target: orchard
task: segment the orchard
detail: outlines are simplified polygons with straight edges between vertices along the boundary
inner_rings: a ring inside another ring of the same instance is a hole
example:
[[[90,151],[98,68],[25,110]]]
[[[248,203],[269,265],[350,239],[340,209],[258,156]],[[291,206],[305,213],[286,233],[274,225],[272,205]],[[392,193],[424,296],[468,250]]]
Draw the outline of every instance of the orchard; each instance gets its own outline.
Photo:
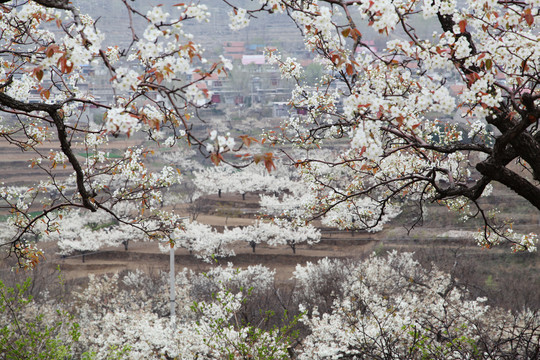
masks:
[[[39,241],[56,241],[62,254],[93,251],[107,245],[128,244],[128,239],[149,241],[185,249],[204,259],[235,254],[227,245],[240,240],[254,247],[260,243],[289,245],[294,252],[298,243],[316,244],[321,236],[313,221],[331,228],[378,232],[406,211],[414,210],[407,229],[421,225],[429,206],[441,206],[459,215],[464,224],[475,223],[474,241],[486,249],[503,243],[516,252],[536,252],[539,238],[535,232],[521,232],[514,219],[507,218],[483,199],[502,188],[518,195],[536,214],[540,209],[540,2],[536,0],[271,0],[219,2],[225,13],[212,13],[213,2],[151,2],[115,0],[110,4],[121,11],[123,22],[109,24],[75,0],[0,0],[0,141],[28,157],[21,173],[38,179],[33,185],[0,183],[1,254],[16,260],[15,268],[38,269],[47,255],[39,248]],[[178,328],[172,326],[162,310],[168,290],[163,279],[137,273],[92,278],[87,288],[71,293],[69,301],[27,295],[30,283],[12,287],[0,281],[0,348],[11,360],[42,352],[49,358],[262,359],[417,359],[540,359],[538,310],[493,308],[456,283],[454,276],[437,269],[426,270],[408,254],[391,253],[352,263],[329,260],[297,267],[289,300],[273,286],[273,270],[259,266],[242,269],[218,266],[205,276],[184,271],[177,282]],[[286,104],[289,110],[277,129],[257,128],[243,133],[201,116],[217,102],[206,82],[229,78],[238,64],[224,54],[210,54],[201,40],[211,35],[211,25],[225,17],[231,30],[239,31],[262,19],[287,17],[320,73],[278,47],[269,44],[264,50],[265,62],[274,66],[291,87]],[[179,215],[164,205],[171,199],[170,189],[191,180],[201,194],[261,192],[262,218],[251,226],[218,230]],[[157,168],[150,159],[163,149],[169,149],[170,164]],[[109,151],[121,140],[145,139],[115,155]],[[191,24],[208,27],[208,33],[192,32]]]

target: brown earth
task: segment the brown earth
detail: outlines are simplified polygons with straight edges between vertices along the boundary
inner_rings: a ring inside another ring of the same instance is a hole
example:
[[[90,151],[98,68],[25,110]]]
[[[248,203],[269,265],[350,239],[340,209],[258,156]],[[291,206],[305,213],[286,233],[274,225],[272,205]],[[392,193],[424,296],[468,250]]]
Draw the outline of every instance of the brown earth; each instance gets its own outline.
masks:
[[[314,262],[326,256],[337,257],[347,257],[352,258],[365,256],[373,251],[373,241],[362,241],[357,244],[350,243],[341,245],[324,243],[312,246],[299,245],[294,255],[290,247],[270,247],[262,245],[257,246],[255,254],[247,244],[238,245],[234,246],[235,256],[215,260],[216,264],[226,265],[229,261],[236,267],[245,267],[259,264],[276,270],[276,280],[285,281],[290,278],[297,264],[304,264],[309,261]],[[169,271],[169,253],[160,253],[156,244],[148,243],[132,243],[127,251],[117,248],[104,249],[98,253],[87,255],[83,264],[81,255],[63,259],[58,257],[52,261],[59,265],[67,278],[76,278],[85,277],[90,273],[98,274],[140,269],[152,272],[156,270]],[[203,261],[183,250],[176,250],[175,255],[175,266],[177,270],[187,268],[196,271],[206,271],[215,265],[215,264]]]

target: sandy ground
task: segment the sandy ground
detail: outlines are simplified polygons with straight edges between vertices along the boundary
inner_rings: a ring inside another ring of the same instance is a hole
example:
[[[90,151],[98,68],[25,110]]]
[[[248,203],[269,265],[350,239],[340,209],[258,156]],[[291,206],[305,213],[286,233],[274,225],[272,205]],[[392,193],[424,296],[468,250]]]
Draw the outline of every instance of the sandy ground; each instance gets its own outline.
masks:
[[[289,246],[272,247],[262,244],[257,246],[254,254],[250,245],[243,243],[233,245],[235,256],[220,258],[210,262],[206,262],[191,255],[184,249],[175,250],[175,266],[177,270],[187,268],[196,271],[206,271],[212,267],[218,265],[226,266],[229,262],[239,267],[244,267],[260,264],[276,270],[276,281],[285,281],[290,278],[297,264],[304,264],[308,262],[316,262],[323,257],[360,258],[366,256],[373,251],[376,241],[359,239],[354,242],[350,241],[327,240],[315,245],[298,245],[295,254]],[[160,252],[158,244],[149,242],[134,242],[129,244],[129,250],[125,251],[123,247],[105,248],[95,253],[85,255],[84,263],[81,255],[77,255],[64,258],[57,256],[52,256],[47,262],[55,266],[59,264],[66,278],[71,279],[85,277],[90,273],[99,274],[139,269],[146,271],[165,270],[169,269],[170,254]],[[55,244],[44,244],[49,252],[54,251]]]

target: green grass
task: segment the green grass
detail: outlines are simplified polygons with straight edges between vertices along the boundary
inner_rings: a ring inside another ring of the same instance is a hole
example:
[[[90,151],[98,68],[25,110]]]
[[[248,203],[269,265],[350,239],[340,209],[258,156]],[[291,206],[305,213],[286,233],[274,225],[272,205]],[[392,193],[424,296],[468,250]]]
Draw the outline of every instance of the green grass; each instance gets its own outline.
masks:
[[[35,211],[27,213],[31,218],[33,218],[43,213],[42,211]],[[0,222],[5,222],[11,215],[0,215]]]
[[[109,153],[106,157],[107,158],[121,158],[124,156],[120,154]],[[92,153],[90,153],[81,152],[77,154],[82,157],[86,158],[96,155]]]

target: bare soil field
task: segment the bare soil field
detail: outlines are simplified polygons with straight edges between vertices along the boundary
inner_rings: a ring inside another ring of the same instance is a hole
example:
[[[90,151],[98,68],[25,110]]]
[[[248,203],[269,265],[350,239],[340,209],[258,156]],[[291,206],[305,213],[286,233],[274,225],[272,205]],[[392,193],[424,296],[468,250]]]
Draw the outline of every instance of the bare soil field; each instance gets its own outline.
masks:
[[[216,259],[210,262],[199,259],[184,250],[175,250],[175,265],[177,269],[187,268],[196,271],[207,271],[213,266],[231,263],[236,267],[244,267],[261,264],[276,271],[276,280],[285,281],[290,278],[297,264],[304,264],[309,261],[314,262],[324,257],[359,258],[366,256],[373,251],[374,241],[361,240],[356,243],[348,242],[342,244],[325,242],[314,245],[299,245],[295,255],[289,247],[273,247],[258,245],[254,254],[248,244],[239,244],[234,247],[235,256]],[[85,277],[90,273],[98,274],[139,269],[147,271],[163,270],[168,272],[169,264],[169,253],[160,253],[157,244],[149,243],[132,243],[127,252],[122,248],[112,248],[104,249],[98,253],[86,255],[83,263],[81,255],[66,258],[56,257],[51,262],[59,265],[67,278],[76,278]]]

